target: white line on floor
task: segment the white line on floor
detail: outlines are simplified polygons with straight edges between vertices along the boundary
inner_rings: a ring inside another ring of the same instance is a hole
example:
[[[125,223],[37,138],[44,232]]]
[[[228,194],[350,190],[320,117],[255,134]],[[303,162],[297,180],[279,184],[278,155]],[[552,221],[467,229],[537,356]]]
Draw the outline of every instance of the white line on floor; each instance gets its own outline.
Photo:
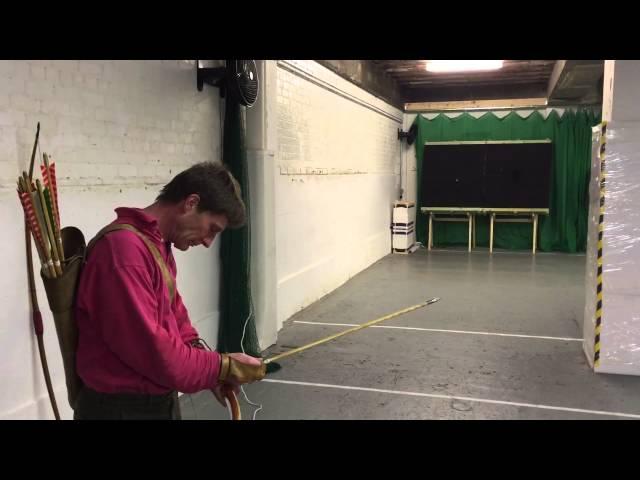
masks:
[[[368,328],[376,328],[393,329],[419,331],[431,332],[452,333],[482,335],[494,336],[513,337],[539,339],[553,340],[582,342],[584,339],[559,337],[516,334],[496,333],[492,332],[468,331],[422,328],[417,327],[387,326],[375,325]],[[316,322],[298,321],[294,321],[295,324],[316,325],[353,327],[360,326],[357,324],[335,323]]]
[[[543,252],[538,250],[535,255],[544,256],[556,256],[579,257],[586,257],[585,253],[548,252]],[[493,254],[503,254],[512,255],[531,256],[531,250],[512,250],[498,249],[494,248]],[[465,254],[469,253],[467,247],[449,248],[444,248],[432,247],[431,252],[448,253],[460,253]],[[477,247],[470,253],[475,254],[487,255],[488,251],[488,247]],[[422,247],[418,251],[423,251],[428,254],[429,252],[426,248]]]
[[[640,414],[635,414],[584,409],[535,404],[485,399],[469,397],[456,396],[392,390],[360,387],[305,382],[271,379],[263,379],[262,382],[285,384],[316,387],[361,391],[390,394],[453,400],[503,405],[561,411],[590,414],[611,416],[640,419]]]

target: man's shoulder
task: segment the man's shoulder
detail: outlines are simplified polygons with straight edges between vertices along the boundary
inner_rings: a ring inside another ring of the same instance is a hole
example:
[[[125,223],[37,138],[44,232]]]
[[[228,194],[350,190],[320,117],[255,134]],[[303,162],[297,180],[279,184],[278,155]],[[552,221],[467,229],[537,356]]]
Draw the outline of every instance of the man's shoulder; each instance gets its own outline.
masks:
[[[127,230],[116,230],[107,233],[97,240],[89,255],[89,261],[93,260],[97,261],[104,259],[111,262],[116,266],[150,266],[149,259],[153,260],[152,255],[142,239],[134,232]]]

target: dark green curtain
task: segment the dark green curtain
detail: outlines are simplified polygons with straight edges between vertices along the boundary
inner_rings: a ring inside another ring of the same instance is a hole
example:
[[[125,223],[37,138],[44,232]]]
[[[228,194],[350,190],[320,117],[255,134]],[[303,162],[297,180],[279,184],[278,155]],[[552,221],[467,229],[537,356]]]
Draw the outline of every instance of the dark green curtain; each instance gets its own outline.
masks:
[[[227,96],[225,111],[223,142],[223,161],[241,185],[243,198],[247,209],[247,223],[243,228],[225,230],[221,237],[221,266],[220,311],[218,343],[218,352],[241,352],[241,343],[244,326],[248,319],[243,345],[246,353],[255,356],[260,355],[255,326],[255,315],[252,309],[250,257],[251,244],[249,219],[250,215],[248,166],[244,138],[244,121],[242,107],[234,98]]]
[[[591,128],[601,120],[592,110],[567,111],[561,116],[554,110],[545,118],[538,110],[524,118],[513,111],[501,119],[490,111],[478,118],[466,113],[454,118],[441,114],[430,120],[419,114],[415,119],[418,129],[416,140],[418,186],[417,197],[421,206],[421,189],[422,165],[425,142],[450,141],[552,140],[554,153],[551,182],[550,215],[539,217],[539,248],[543,251],[582,252],[586,247],[588,208],[588,185],[590,176],[591,146]],[[532,224],[500,223],[494,226],[494,246],[498,248],[515,249],[530,249],[532,242]],[[466,245],[468,240],[468,228],[466,224],[439,222],[434,229],[433,241],[435,246]],[[489,225],[488,216],[478,216],[476,222],[476,246],[489,246]],[[426,245],[428,222],[426,216],[418,213],[416,223],[417,240]]]

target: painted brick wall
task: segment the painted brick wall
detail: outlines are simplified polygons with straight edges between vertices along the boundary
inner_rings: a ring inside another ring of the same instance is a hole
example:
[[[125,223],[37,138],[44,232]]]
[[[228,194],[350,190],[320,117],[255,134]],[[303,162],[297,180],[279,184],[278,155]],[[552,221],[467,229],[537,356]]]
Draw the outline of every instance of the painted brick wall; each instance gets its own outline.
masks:
[[[336,288],[383,256],[390,252],[390,219],[392,203],[397,197],[400,150],[397,134],[403,119],[402,112],[356,86],[313,61],[283,61],[278,63],[277,103],[276,218],[279,323],[283,322],[293,314]]]

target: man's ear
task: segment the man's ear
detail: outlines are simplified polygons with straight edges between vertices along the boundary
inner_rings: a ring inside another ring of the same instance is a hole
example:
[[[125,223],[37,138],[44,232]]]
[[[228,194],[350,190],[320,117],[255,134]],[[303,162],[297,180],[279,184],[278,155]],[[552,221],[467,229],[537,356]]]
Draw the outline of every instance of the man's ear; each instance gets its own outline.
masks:
[[[196,210],[199,204],[200,200],[200,198],[198,194],[191,194],[185,199],[184,206],[185,213],[195,210]]]

